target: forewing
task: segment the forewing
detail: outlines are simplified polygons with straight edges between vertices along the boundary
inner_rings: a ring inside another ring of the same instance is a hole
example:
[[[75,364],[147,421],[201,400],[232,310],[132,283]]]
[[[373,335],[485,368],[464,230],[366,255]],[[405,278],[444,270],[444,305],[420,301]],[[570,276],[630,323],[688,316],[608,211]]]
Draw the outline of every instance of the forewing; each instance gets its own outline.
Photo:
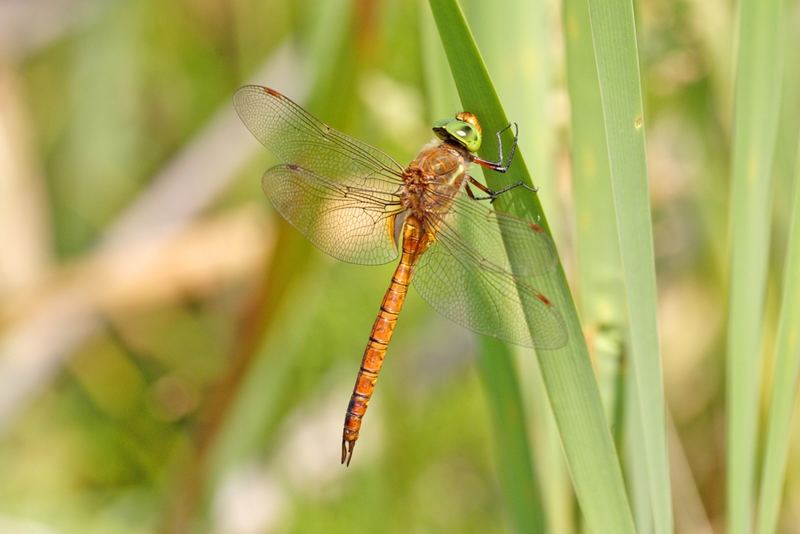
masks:
[[[393,232],[395,215],[400,211],[399,198],[396,193],[380,192],[374,188],[374,179],[367,178],[347,179],[335,181],[293,164],[275,166],[266,171],[262,179],[263,190],[274,206],[276,210],[321,250],[342,261],[363,264],[382,264],[395,259],[398,254]]]
[[[515,344],[543,349],[554,349],[563,346],[568,340],[563,318],[551,301],[533,286],[533,275],[552,271],[556,261],[554,248],[549,237],[536,227],[509,215],[497,214],[469,198],[459,198],[448,213],[439,219],[428,223],[435,225],[436,241],[421,257],[415,271],[413,282],[418,292],[437,311],[451,320],[476,332],[498,338]],[[500,231],[500,224],[509,229],[508,239],[516,245],[515,253],[526,253],[526,261],[517,266],[513,274]]]
[[[234,106],[241,119],[254,136],[278,158],[286,164],[294,164],[334,181],[346,180],[355,186],[359,178],[370,181],[370,187],[377,191],[392,192],[401,181],[403,169],[398,163],[379,149],[337,131],[318,120],[282,94],[265,87],[251,85],[240,88],[234,95]]]

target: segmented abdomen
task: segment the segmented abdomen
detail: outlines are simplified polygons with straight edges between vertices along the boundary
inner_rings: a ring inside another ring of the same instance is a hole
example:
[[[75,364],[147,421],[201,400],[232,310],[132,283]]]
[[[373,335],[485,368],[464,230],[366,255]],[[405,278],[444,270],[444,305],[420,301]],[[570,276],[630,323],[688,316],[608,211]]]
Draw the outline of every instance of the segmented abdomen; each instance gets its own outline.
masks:
[[[422,225],[416,217],[410,216],[405,222],[403,230],[403,252],[400,262],[394,272],[391,283],[384,296],[379,313],[373,325],[368,343],[366,347],[345,418],[342,445],[342,462],[349,465],[355,443],[358,438],[362,421],[372,395],[390,342],[407,293],[413,269],[420,255],[427,247],[427,237],[422,229]]]

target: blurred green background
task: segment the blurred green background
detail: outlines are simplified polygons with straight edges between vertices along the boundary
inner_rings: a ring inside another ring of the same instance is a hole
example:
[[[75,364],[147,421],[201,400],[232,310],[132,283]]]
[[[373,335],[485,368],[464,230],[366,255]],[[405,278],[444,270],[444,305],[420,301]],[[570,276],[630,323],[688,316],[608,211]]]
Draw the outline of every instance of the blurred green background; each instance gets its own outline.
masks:
[[[259,175],[275,161],[248,133],[232,111],[231,94],[243,83],[265,84],[288,95],[322,120],[407,162],[431,136],[427,119],[438,105],[460,110],[453,94],[435,94],[425,69],[431,54],[442,54],[426,3],[409,1],[99,0],[5,0],[0,9],[0,532],[504,532],[510,529],[495,468],[491,420],[475,361],[479,345],[474,335],[436,315],[416,294],[409,297],[350,469],[339,466],[341,424],[363,347],[394,266],[368,267],[338,263],[314,249],[274,212],[260,190]],[[669,430],[676,523],[680,532],[720,532],[724,510],[724,356],[728,230],[734,7],[723,0],[644,0],[636,4],[645,105],[665,385],[672,425]],[[539,185],[565,266],[575,271],[574,228],[578,221],[570,181],[570,126],[560,4],[547,2],[529,27],[544,48],[516,47],[512,31],[500,45],[487,39],[520,13],[486,16],[484,3],[462,2],[480,47],[488,51],[487,62],[510,117],[519,123],[522,150]],[[800,117],[799,3],[787,2],[786,71],[774,169],[774,227],[766,321],[775,321]],[[795,439],[790,454],[781,532],[800,532],[800,452]],[[540,393],[523,384],[533,444],[549,422]],[[512,91],[516,77],[533,76],[543,97],[532,104]],[[568,495],[566,516],[580,522],[577,507]],[[526,352],[516,362],[523,370],[534,365]],[[584,324],[588,337],[604,325]],[[553,467],[534,460],[538,472]]]

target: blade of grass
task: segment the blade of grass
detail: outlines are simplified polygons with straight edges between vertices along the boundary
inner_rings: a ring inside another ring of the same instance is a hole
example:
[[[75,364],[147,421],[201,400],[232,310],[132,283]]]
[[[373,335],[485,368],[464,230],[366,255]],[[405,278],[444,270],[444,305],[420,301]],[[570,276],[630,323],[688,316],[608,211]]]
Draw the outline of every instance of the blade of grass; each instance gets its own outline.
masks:
[[[557,425],[547,397],[547,392],[535,354],[531,349],[517,347],[514,352],[516,357],[515,361],[523,394],[523,402],[529,422],[528,431],[529,439],[532,443],[533,459],[540,487],[547,489],[542,492],[542,503],[546,520],[546,532],[575,532],[579,518],[576,514],[576,502],[563,451]]]
[[[772,165],[777,128],[781,79],[781,36],[780,25],[781,5],[780,1],[742,0],[739,4],[739,39],[735,93],[732,160],[731,221],[731,273],[727,344],[727,508],[728,530],[733,534],[751,532],[753,526],[754,484],[760,372],[760,346],[769,241],[769,199]]]
[[[791,422],[800,371],[800,279],[797,275],[800,270],[800,186],[800,146],[798,146],[796,174],[794,186],[794,198],[785,265],[782,297],[775,350],[775,365],[767,435],[760,491],[756,533],[769,534],[777,530],[783,484],[785,476],[791,432]]]
[[[486,392],[495,438],[492,446],[496,461],[500,485],[511,521],[519,532],[545,532],[546,514],[543,509],[541,492],[531,460],[532,447],[528,437],[525,411],[518,381],[518,375],[513,364],[511,351],[503,344],[495,340],[486,339],[481,345],[477,368]],[[422,58],[429,113],[428,118],[431,122],[454,113],[452,107],[457,100],[457,94],[448,70],[447,59],[439,43],[434,22],[426,9],[420,9],[422,48],[425,52]]]
[[[625,383],[626,408],[625,419],[626,432],[624,450],[629,486],[629,495],[632,495],[634,515],[638,532],[642,534],[654,532],[653,511],[650,499],[650,477],[645,453],[643,419],[635,380],[629,378]]]
[[[641,87],[633,6],[631,1],[589,2],[589,11],[605,125],[620,252],[625,282],[625,296],[629,317],[629,330],[632,368],[639,404],[644,450],[648,471],[649,493],[655,532],[664,533],[672,532],[673,525],[667,449],[665,407],[656,313],[656,282],[646,160]]]
[[[545,519],[541,501],[541,496],[531,461],[531,453],[528,441],[526,420],[522,406],[522,399],[512,358],[512,352],[506,344],[490,338],[484,338],[478,360],[478,367],[486,393],[493,421],[495,448],[499,475],[506,505],[510,513],[517,532],[524,533],[545,532]]]
[[[539,196],[542,204],[553,214],[558,205],[553,153],[552,80],[553,76],[551,30],[555,22],[549,0],[508,0],[500,10],[494,3],[479,0],[468,0],[462,4],[488,68],[494,74],[493,82],[512,120],[519,123],[524,133],[519,140],[519,148],[528,158],[540,188]],[[518,359],[517,374],[524,392],[523,401],[529,421],[529,432],[532,442],[541,485],[549,490],[543,494],[548,532],[569,532],[574,530],[575,514],[575,502],[554,418],[548,403],[536,360],[530,348],[513,351]],[[558,238],[562,236],[563,216],[550,221],[554,235]],[[514,46],[510,48],[506,45],[506,35],[514,35]]]
[[[544,206],[551,210],[557,207],[552,149],[553,145],[553,130],[550,117],[552,106],[551,98],[552,67],[548,13],[550,3],[546,0],[507,0],[501,9],[494,3],[481,0],[472,0],[462,3],[475,38],[489,71],[493,73],[492,81],[509,116],[524,127],[519,140],[519,148],[526,154],[541,189],[538,195]],[[507,42],[507,35],[514,35],[514,46],[509,48]],[[551,227],[555,230],[558,222],[550,220]]]
[[[781,98],[773,162],[772,209],[772,243],[775,247],[770,253],[770,257],[776,260],[772,265],[784,266],[785,247],[788,242],[788,231],[791,225],[793,195],[790,193],[796,170],[797,145],[800,138],[800,98]],[[783,64],[782,95],[800,95],[800,33],[792,30],[800,26],[800,5],[796,2],[786,2],[784,8],[783,27],[784,25]]]
[[[441,47],[435,25],[426,6],[428,0],[419,0],[420,33],[422,54],[421,61],[423,69],[423,84],[427,109],[427,118],[434,121],[451,115],[458,110],[453,107],[457,101],[458,95],[452,78],[449,74],[447,59]]]
[[[604,121],[587,4],[585,0],[564,0],[563,15],[566,50],[567,84],[570,102],[571,171],[576,213],[576,270],[579,293],[578,297],[583,323],[590,333],[590,349],[595,357],[601,391],[612,428],[622,427],[622,421],[616,418],[621,364],[627,318],[615,219],[609,215],[614,209]],[[634,502],[640,496],[632,494]]]
[[[594,377],[580,325],[563,270],[560,266],[556,274],[541,281],[541,286],[559,308],[565,320],[569,339],[565,347],[557,350],[537,352],[548,395],[558,426],[568,464],[580,505],[590,527],[596,532],[628,533],[634,530],[618,459],[605,417],[599,392]],[[497,132],[508,124],[506,117],[460,8],[454,0],[429,0],[463,106],[479,117],[486,132]],[[549,232],[549,228],[536,195],[502,196],[496,203],[498,208],[538,222]],[[518,155],[506,176],[486,175],[490,187],[520,181],[532,183],[522,155]],[[481,153],[482,157],[495,157],[497,152],[497,144],[487,134]],[[511,248],[509,255],[513,263],[516,259]],[[505,142],[511,142],[510,133]]]
[[[627,315],[615,217],[608,216],[615,211],[603,112],[587,2],[583,0],[564,0],[563,5],[563,18],[566,49],[567,86],[570,99],[572,181],[576,212],[576,270],[582,321],[590,333],[590,349],[594,357],[602,396],[618,448],[623,448],[631,503],[638,533],[652,532],[652,514],[648,494],[648,480],[640,413],[634,382],[626,377],[624,361],[627,330]],[[625,445],[621,447],[621,435],[625,436]]]

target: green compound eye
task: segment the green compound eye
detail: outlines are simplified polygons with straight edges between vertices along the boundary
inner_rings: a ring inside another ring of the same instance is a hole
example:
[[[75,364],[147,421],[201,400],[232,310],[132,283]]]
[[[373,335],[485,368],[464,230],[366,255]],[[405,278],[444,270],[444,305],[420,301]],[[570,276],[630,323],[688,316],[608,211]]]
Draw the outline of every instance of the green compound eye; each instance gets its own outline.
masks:
[[[476,152],[481,146],[482,137],[478,128],[466,121],[457,119],[447,119],[438,122],[434,125],[433,130],[440,139],[454,141],[460,144],[470,152]]]
[[[471,152],[475,152],[480,148],[481,142],[481,136],[473,126],[465,122],[457,121],[459,124],[450,126],[452,127],[447,129],[453,136]]]

